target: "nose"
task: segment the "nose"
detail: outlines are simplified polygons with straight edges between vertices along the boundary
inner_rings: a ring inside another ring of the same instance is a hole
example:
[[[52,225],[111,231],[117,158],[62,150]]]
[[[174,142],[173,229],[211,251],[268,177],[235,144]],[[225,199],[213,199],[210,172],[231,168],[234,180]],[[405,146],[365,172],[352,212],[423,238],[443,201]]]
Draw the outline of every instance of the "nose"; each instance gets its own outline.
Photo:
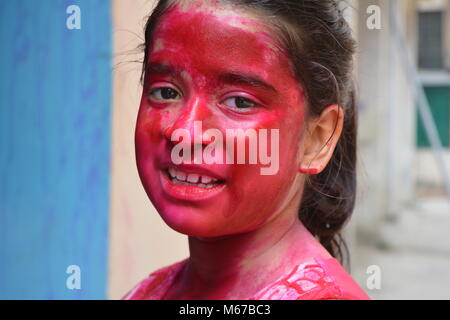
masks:
[[[203,124],[204,120],[208,118],[211,114],[206,99],[201,97],[196,97],[188,101],[186,105],[180,107],[176,119],[164,129],[164,136],[171,142],[173,137],[176,130],[182,130],[189,133],[190,141],[183,141],[183,143],[190,143],[191,145],[200,144],[204,144],[202,139],[203,133]],[[196,141],[195,138],[199,136],[200,135],[201,140]],[[172,142],[176,143],[179,141],[174,141]]]

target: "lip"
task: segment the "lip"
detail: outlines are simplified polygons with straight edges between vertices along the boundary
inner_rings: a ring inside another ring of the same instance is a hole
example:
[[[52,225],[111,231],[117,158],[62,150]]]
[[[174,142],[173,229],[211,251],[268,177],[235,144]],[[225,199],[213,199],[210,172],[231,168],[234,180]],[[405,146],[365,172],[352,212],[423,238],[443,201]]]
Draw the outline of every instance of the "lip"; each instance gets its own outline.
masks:
[[[159,170],[166,170],[170,168],[187,173],[196,174],[210,177],[215,179],[224,181],[226,180],[225,175],[223,171],[223,165],[216,165],[218,164],[207,165],[187,164],[181,163],[183,164],[176,165],[171,162],[164,162],[159,165]]]
[[[204,188],[192,186],[179,185],[172,182],[168,176],[165,170],[159,170],[162,188],[165,194],[169,197],[177,200],[192,201],[201,201],[208,200],[220,194],[226,187],[226,183],[220,184],[212,188]],[[198,174],[198,171],[194,172]]]

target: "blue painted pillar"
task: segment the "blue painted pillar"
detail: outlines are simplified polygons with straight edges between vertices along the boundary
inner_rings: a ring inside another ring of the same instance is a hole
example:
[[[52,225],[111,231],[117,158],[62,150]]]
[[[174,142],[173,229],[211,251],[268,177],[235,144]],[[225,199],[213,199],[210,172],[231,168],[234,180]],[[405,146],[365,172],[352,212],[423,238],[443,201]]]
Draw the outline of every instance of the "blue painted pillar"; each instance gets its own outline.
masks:
[[[0,299],[106,299],[108,232],[111,108],[111,13],[110,2],[106,0],[19,0],[0,0],[0,252]],[[65,12],[69,5],[78,5],[81,10],[81,30],[69,30],[65,24],[69,15]],[[66,286],[68,265],[78,265],[81,269],[81,290],[69,290]]]

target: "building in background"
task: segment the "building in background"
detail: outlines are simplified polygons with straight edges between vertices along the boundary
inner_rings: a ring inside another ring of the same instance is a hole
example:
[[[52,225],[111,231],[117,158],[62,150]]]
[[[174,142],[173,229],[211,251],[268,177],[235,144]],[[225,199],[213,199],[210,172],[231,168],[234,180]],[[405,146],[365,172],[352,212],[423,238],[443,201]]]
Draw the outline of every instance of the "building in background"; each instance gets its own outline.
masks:
[[[368,1],[362,0],[353,2],[359,12],[357,34],[359,49],[357,60],[357,78],[360,90],[360,155],[361,163],[359,221],[360,231],[370,237],[375,236],[378,228],[373,228],[387,219],[397,217],[404,208],[413,205],[417,198],[424,196],[445,197],[445,177],[439,170],[418,109],[414,91],[414,80],[408,72],[408,62],[402,51],[402,44],[394,34],[398,33],[403,39],[412,57],[410,67],[416,71],[423,85],[430,105],[430,109],[443,146],[448,179],[450,172],[450,133],[449,129],[450,119],[450,0],[390,0]],[[366,8],[375,4],[381,9],[382,21],[382,28],[378,30],[367,29],[366,20],[369,15]]]
[[[417,46],[417,61],[420,72],[421,79],[427,95],[441,141],[445,149],[445,161],[450,167],[450,52],[450,2],[446,1],[419,1],[417,4],[417,13],[418,17],[417,26],[418,39]],[[440,192],[439,187],[442,183],[442,177],[436,169],[432,165],[428,170],[426,165],[433,161],[432,157],[431,146],[426,134],[423,123],[418,116],[417,131],[417,147],[419,148],[417,158],[417,163],[421,169],[418,173],[417,177],[418,189],[419,194],[434,195]]]
[[[441,283],[450,281],[450,255],[450,238],[447,231],[450,226],[450,207],[445,184],[446,179],[450,178],[449,116],[450,104],[450,1],[446,0],[360,0],[352,2],[358,12],[356,25],[359,53],[357,59],[357,78],[360,89],[360,105],[359,142],[360,162],[359,197],[354,219],[351,224],[349,237],[353,250],[353,266],[361,285],[368,279],[367,268],[372,265],[379,267],[382,273],[382,288],[368,292],[375,298],[449,298],[450,292],[441,287]],[[416,75],[423,86],[443,150],[442,157],[446,172],[440,169],[436,160],[437,151],[430,144],[419,109],[415,81]],[[367,29],[366,20],[369,15],[367,8],[375,4],[380,10],[382,18],[382,27],[378,30]],[[409,60],[406,54],[406,50],[411,55]]]

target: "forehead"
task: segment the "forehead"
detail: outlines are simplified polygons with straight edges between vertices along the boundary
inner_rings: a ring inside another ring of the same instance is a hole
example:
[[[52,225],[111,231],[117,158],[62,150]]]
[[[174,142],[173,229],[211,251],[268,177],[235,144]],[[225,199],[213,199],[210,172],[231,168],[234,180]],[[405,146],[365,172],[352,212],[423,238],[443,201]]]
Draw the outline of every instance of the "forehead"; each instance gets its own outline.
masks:
[[[155,60],[169,61],[182,68],[194,68],[199,71],[209,72],[224,68],[233,69],[247,69],[267,77],[271,74],[289,71],[289,60],[276,40],[273,30],[264,24],[255,14],[233,5],[225,5],[210,1],[182,1],[176,3],[164,14],[153,35],[153,46],[150,50],[150,59]]]

